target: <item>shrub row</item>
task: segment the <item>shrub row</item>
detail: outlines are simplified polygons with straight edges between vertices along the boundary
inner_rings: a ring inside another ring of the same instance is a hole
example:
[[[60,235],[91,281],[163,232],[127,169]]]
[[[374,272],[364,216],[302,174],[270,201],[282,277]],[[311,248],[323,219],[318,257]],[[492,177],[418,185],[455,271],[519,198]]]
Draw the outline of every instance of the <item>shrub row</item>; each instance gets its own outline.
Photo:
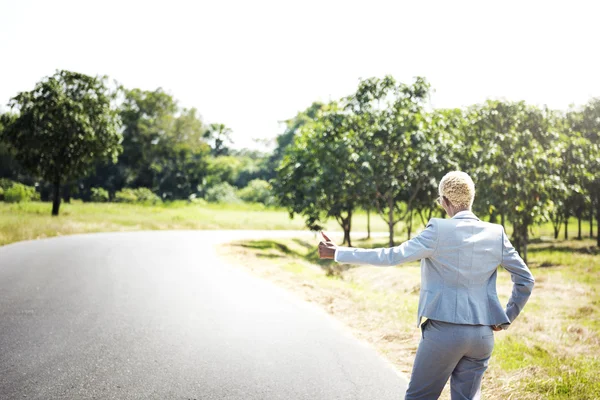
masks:
[[[134,189],[128,188],[124,188],[123,190],[116,192],[115,197],[115,202],[124,203],[133,203],[156,204],[161,202],[160,197],[153,193],[150,189],[146,188],[138,188]]]
[[[206,191],[205,199],[209,202],[226,203],[234,203],[244,201],[248,202],[261,203],[268,205],[274,205],[276,202],[272,194],[271,186],[267,181],[256,179],[249,182],[247,186],[239,190],[226,182],[217,184],[213,186]]]
[[[238,203],[243,201],[247,202],[262,203],[266,205],[274,205],[275,201],[271,191],[271,187],[269,183],[263,180],[256,179],[249,182],[247,186],[241,189],[237,189],[227,182],[217,184],[207,189],[203,199],[199,198],[189,198],[194,204],[201,204],[206,202],[219,203]],[[35,200],[40,200],[40,195],[36,191],[34,187],[28,186],[5,179],[0,179],[0,201],[10,202],[14,203]],[[120,203],[133,203],[156,204],[161,202],[161,198],[157,195],[147,188],[125,188],[115,193],[114,201]],[[91,201],[101,203],[110,201],[109,192],[103,188],[95,187],[91,189]]]

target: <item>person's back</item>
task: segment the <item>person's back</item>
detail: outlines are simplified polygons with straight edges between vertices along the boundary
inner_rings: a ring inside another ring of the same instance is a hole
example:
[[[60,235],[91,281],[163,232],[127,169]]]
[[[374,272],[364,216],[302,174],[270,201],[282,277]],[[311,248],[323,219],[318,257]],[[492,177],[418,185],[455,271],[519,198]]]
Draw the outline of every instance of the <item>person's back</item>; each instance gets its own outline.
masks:
[[[497,299],[496,290],[496,276],[498,266],[502,263],[503,247],[503,226],[480,221],[472,212],[462,211],[450,219],[436,219],[430,222],[436,226],[437,243],[434,251],[429,257],[422,259],[422,277],[419,313],[419,319],[424,316],[428,318],[455,323],[478,325],[488,325],[503,324],[509,321]]]

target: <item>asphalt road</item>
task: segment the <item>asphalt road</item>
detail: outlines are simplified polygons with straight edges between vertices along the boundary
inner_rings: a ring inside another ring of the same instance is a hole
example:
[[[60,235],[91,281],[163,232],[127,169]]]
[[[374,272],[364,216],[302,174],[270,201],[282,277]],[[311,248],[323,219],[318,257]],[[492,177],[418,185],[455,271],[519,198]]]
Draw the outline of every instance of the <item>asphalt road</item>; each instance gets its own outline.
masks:
[[[234,239],[301,235],[314,236],[306,232],[260,231],[158,231],[150,232],[89,234],[17,243],[0,247],[0,399],[209,399],[370,400],[401,399],[407,383],[373,349],[355,339],[338,323],[316,306],[299,300],[284,290],[227,264],[216,256],[213,244]]]

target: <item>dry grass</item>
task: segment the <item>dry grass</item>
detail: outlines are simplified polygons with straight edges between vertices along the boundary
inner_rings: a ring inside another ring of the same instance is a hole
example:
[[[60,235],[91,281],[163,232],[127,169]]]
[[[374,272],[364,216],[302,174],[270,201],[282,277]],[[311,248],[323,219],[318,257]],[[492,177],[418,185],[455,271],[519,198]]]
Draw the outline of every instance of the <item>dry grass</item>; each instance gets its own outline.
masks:
[[[524,311],[510,329],[497,334],[495,350],[483,384],[484,397],[491,399],[600,399],[600,258],[590,240],[574,241],[541,242],[531,245],[530,266],[537,282],[534,292]],[[403,373],[409,376],[418,343],[420,330],[415,326],[420,276],[418,264],[413,264],[392,268],[341,265],[328,260],[319,260],[316,251],[316,244],[296,239],[273,241],[238,242],[222,246],[219,252],[233,262],[296,293],[306,300],[317,303],[352,329],[356,336],[371,343]],[[506,303],[512,288],[510,275],[501,269],[498,279],[498,293],[502,302]],[[377,247],[386,246],[385,242],[357,241],[354,245],[358,247]],[[442,398],[448,398],[447,390]]]

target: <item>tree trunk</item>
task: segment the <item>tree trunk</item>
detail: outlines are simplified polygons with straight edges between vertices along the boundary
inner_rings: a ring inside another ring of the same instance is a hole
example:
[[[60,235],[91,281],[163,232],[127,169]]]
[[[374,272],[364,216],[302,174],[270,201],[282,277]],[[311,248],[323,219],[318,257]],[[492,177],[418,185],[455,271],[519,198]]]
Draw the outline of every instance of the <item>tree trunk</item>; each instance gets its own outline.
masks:
[[[343,229],[344,231],[344,235],[343,242],[341,243],[346,244],[346,242],[348,247],[352,247],[350,237],[350,232],[349,230],[345,225]]]
[[[53,205],[52,210],[52,216],[58,216],[59,214],[60,200],[61,202],[60,193],[60,180],[56,180],[54,183]]]
[[[578,234],[577,238],[578,240],[582,240],[582,216],[581,212],[579,212],[577,218],[578,216]]]
[[[367,230],[368,236],[367,234],[367,239],[370,239],[371,237],[370,220],[370,208],[371,207],[367,208]]]
[[[514,246],[516,250],[520,255],[521,252],[521,237],[520,232],[518,229],[517,223],[515,221],[513,224],[513,230]]]
[[[559,235],[560,228],[560,224],[553,223],[554,235],[554,239],[557,239]]]
[[[348,216],[344,221],[343,219],[344,238],[344,242],[347,243],[348,247],[352,247],[351,242],[350,235],[351,227],[352,211],[350,208],[347,212]]]
[[[394,208],[393,199],[389,197],[388,202],[388,215],[389,237],[389,247],[394,247]]]
[[[590,208],[590,216],[589,223],[590,221],[589,237],[592,238],[593,238],[593,223],[594,219],[593,218],[594,214],[593,212],[593,208]]]
[[[564,239],[567,240],[568,240],[568,225],[569,217],[568,213],[565,217],[564,224]]]
[[[596,219],[597,231],[597,246],[600,247],[600,210],[598,211],[597,212]]]
[[[408,219],[409,217],[407,229],[408,239],[409,240],[411,239],[412,227],[412,222],[413,210],[411,207],[409,214]]]
[[[514,226],[513,232],[514,238],[514,245],[516,250],[526,264],[527,262],[528,229],[528,225],[526,222],[519,226],[516,222],[512,225]]]
[[[69,184],[63,186],[63,199],[65,203],[70,204],[71,196],[71,185]]]
[[[522,243],[523,252],[522,257],[526,265],[528,261],[528,256],[527,252],[528,248],[528,225],[524,223],[523,228],[522,237],[523,245]]]
[[[598,199],[597,200],[596,220],[597,230],[597,246],[600,247],[600,198]]]

